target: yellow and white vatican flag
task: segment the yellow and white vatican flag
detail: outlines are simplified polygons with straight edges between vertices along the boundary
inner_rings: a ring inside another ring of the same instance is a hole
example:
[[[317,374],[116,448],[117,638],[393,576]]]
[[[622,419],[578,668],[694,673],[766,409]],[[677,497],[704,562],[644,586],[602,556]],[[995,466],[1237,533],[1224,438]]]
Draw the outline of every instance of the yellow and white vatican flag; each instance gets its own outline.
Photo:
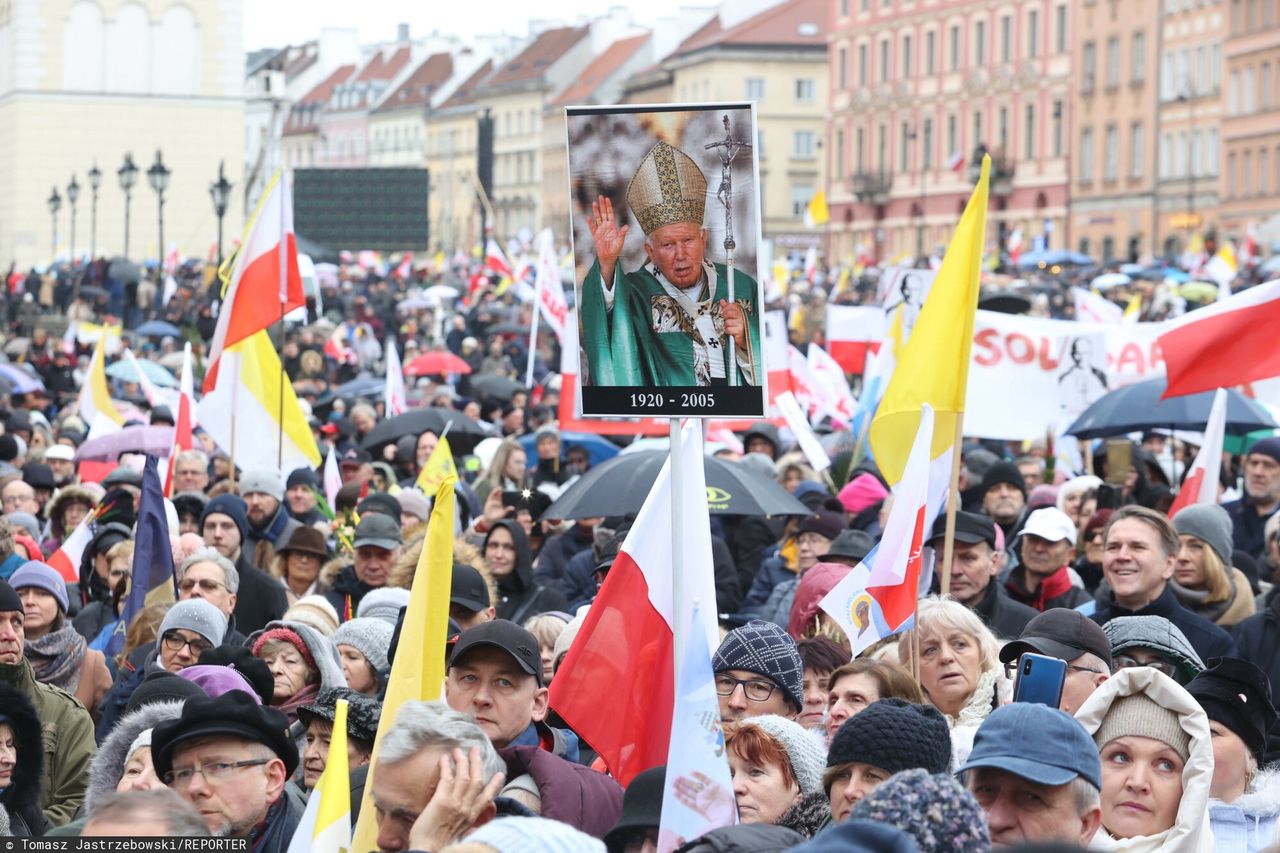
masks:
[[[337,703],[327,762],[315,789],[311,795],[288,848],[288,853],[345,853],[351,848],[352,836],[350,805],[350,787],[347,736],[348,701],[340,699]]]
[[[124,419],[111,399],[105,371],[105,355],[106,335],[99,335],[84,383],[81,388],[77,408],[80,417],[89,428],[88,438],[92,438],[117,432],[123,427]]]
[[[266,331],[261,330],[226,348],[216,383],[198,404],[198,421],[240,469],[265,468],[286,473],[302,467],[316,468],[323,461],[308,422]]]

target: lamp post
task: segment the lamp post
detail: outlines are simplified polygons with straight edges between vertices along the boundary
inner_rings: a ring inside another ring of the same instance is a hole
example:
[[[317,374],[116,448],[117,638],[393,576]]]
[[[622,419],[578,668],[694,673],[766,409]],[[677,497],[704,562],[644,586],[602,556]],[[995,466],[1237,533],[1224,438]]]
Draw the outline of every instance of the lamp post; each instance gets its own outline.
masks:
[[[102,179],[102,173],[98,168],[95,160],[94,165],[88,173],[88,179],[92,194],[91,199],[91,248],[89,257],[91,264],[96,255],[96,210],[99,191]]]
[[[919,183],[918,219],[916,230],[916,256],[918,265],[925,259],[924,241],[927,165],[923,148],[917,148],[917,154],[920,172]],[[914,145],[918,140],[918,133],[912,129],[907,137]]]
[[[139,170],[132,160],[131,153],[127,153],[123,164],[117,173],[120,185],[125,195],[124,238],[123,257],[127,259],[129,254],[130,210],[131,198],[131,192],[136,182]]]
[[[76,206],[80,191],[80,187],[73,173],[71,179],[66,188],[66,195],[70,208],[70,244],[69,251],[72,269],[74,272],[76,255],[75,252],[75,238]]]
[[[164,233],[163,222],[164,194],[169,184],[171,172],[163,163],[161,151],[157,150],[155,161],[147,171],[148,180],[153,190],[157,192],[158,202],[159,246],[157,272],[157,293],[161,292],[159,286],[163,279],[163,267],[165,252],[163,237]]]
[[[234,185],[225,179],[224,170],[224,162],[220,161],[218,176],[218,180],[210,185],[210,194],[217,219],[217,261],[220,268],[223,258],[223,221],[228,205],[231,191]]]
[[[1190,247],[1194,233],[1196,223],[1195,216],[1196,152],[1194,144],[1195,122],[1195,100],[1197,96],[1192,81],[1188,77],[1185,91],[1179,95],[1177,101],[1186,104],[1188,112],[1188,135],[1187,210],[1187,246]]]
[[[57,219],[62,200],[59,194],[56,186],[54,186],[50,196],[47,200],[47,205],[51,215],[52,227],[52,241],[51,245],[52,249],[51,254],[52,261],[56,261],[57,229]]]

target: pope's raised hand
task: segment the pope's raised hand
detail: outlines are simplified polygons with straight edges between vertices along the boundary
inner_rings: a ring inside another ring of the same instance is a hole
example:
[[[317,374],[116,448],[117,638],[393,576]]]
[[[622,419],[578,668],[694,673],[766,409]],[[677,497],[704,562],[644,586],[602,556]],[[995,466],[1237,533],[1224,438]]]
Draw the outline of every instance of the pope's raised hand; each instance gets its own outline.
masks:
[[[611,201],[601,194],[592,204],[591,212],[588,218],[588,226],[592,236],[603,279],[606,287],[611,287],[615,265],[622,252],[629,226],[618,227]]]

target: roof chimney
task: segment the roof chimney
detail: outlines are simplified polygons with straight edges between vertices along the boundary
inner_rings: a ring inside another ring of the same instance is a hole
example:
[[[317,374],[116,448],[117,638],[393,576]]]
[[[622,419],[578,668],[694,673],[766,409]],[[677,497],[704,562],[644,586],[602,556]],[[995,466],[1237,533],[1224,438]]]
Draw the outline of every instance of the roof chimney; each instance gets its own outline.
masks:
[[[401,23],[397,25],[397,41],[401,43],[408,42],[410,38],[410,25],[407,23]]]

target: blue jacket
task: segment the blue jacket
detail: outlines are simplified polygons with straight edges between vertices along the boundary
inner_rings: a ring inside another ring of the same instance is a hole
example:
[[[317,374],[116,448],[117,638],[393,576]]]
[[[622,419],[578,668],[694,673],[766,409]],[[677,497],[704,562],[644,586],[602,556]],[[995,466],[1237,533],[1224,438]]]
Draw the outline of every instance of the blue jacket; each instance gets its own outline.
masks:
[[[797,580],[798,574],[787,567],[783,558],[775,554],[762,561],[749,590],[738,608],[738,612],[746,615],[760,616],[774,589],[784,582]]]
[[[1265,555],[1265,545],[1264,536],[1266,523],[1271,516],[1280,511],[1280,507],[1265,515],[1260,515],[1252,504],[1242,498],[1221,505],[1231,518],[1233,526],[1233,548],[1247,553],[1260,561]]]
[[[544,723],[530,723],[526,730],[510,742],[507,746],[529,746],[542,747],[544,733],[553,745],[552,753],[573,763],[579,763],[580,757],[578,736],[573,732],[567,729],[554,728]]]

